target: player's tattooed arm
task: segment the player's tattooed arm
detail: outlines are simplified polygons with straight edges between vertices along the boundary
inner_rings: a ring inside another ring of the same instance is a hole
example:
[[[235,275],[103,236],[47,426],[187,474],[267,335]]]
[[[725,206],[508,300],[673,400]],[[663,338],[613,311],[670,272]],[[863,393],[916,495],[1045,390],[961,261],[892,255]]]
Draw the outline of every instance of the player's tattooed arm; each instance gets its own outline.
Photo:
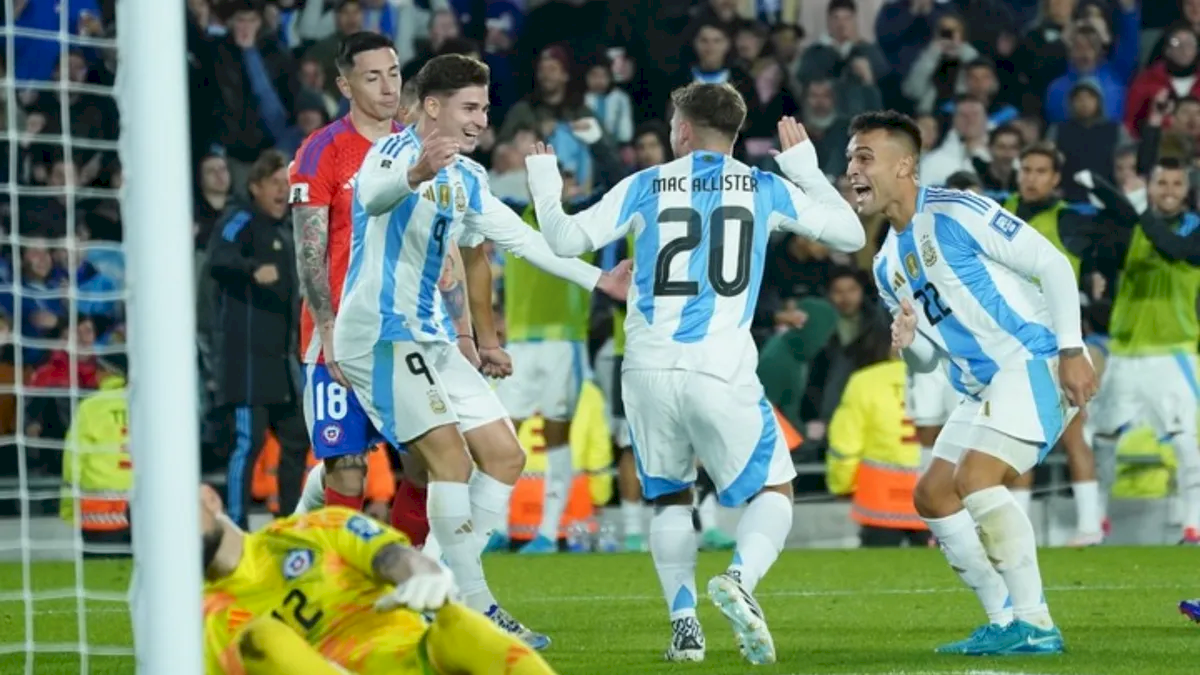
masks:
[[[467,299],[466,275],[461,252],[456,244],[451,244],[441,278],[439,282],[439,289],[442,294],[447,312],[459,336],[471,337],[472,333],[471,314]]]
[[[332,326],[334,317],[327,260],[328,236],[328,206],[298,206],[293,211],[293,225],[297,256],[298,273],[309,307],[318,326]]]
[[[439,569],[438,562],[409,547],[398,544],[389,544],[378,551],[372,561],[372,568],[377,578],[392,584],[400,584],[417,574],[435,572]]]

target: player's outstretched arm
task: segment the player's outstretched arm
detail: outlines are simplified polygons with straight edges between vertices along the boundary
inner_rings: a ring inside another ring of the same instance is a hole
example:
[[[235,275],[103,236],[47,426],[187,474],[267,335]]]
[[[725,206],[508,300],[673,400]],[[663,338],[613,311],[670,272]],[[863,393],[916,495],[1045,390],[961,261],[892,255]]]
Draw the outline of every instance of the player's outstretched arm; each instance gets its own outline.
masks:
[[[599,202],[581,212],[571,215],[565,213],[562,202],[563,183],[552,147],[538,143],[526,160],[528,180],[538,223],[551,250],[560,256],[576,256],[596,250],[624,236],[630,226],[637,209],[627,207],[637,202],[638,192],[633,186],[642,184],[638,174],[628,177],[603,196]]]
[[[841,252],[856,252],[865,245],[865,233],[857,215],[820,169],[815,148],[801,124],[791,117],[783,117],[777,125],[783,151],[774,157],[786,179],[775,178],[768,187],[773,193],[776,227],[818,240]]]
[[[383,546],[373,557],[372,568],[378,580],[395,585],[394,590],[377,600],[374,607],[381,612],[401,607],[406,607],[416,611],[425,611],[438,609],[455,598],[457,592],[452,573],[437,561],[409,547],[394,543]]]

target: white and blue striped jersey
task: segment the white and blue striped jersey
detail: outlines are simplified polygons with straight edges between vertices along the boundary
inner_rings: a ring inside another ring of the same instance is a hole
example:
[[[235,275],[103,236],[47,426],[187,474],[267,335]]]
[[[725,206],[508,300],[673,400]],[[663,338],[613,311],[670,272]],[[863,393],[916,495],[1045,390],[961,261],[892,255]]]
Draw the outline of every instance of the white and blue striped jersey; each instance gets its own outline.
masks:
[[[377,141],[365,158],[355,180],[350,260],[334,332],[335,353],[342,359],[368,355],[378,341],[450,341],[438,300],[438,282],[451,241],[472,247],[488,239],[546,271],[591,289],[600,277],[600,270],[578,260],[561,259],[553,254],[542,237],[488,190],[486,170],[476,163],[461,156],[430,180],[415,187],[408,185],[407,171],[419,159],[421,144],[415,126]]]
[[[919,191],[915,217],[902,232],[891,229],[874,263],[874,276],[882,298],[894,316],[903,300],[909,300],[918,318],[916,351],[948,357],[950,381],[958,392],[975,397],[1002,368],[1024,368],[1027,360],[1054,358],[1060,349],[1082,346],[1080,311],[1074,273],[1069,261],[1042,235],[989,198],[969,192],[924,187]]]
[[[770,232],[783,229],[825,242],[839,251],[856,251],[864,244],[864,233],[856,214],[819,170],[811,143],[804,143],[779,156],[780,166],[805,189],[776,174],[749,167],[727,155],[702,150],[663,165],[643,170],[621,181],[594,206],[570,217],[563,212],[559,198],[561,183],[553,157],[530,157],[527,162],[538,222],[551,247],[560,255],[575,255],[600,248],[632,231],[633,282],[627,300],[625,369],[682,369],[707,373],[727,381],[757,365],[757,352],[750,333],[763,275]]]

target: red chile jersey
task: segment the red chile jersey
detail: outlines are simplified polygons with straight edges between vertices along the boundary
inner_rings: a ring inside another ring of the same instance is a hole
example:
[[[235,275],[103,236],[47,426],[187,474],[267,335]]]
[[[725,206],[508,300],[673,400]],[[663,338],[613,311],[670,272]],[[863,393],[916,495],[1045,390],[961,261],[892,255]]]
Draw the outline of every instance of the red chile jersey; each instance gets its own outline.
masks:
[[[294,207],[326,207],[328,211],[328,245],[326,253],[333,308],[337,311],[348,266],[352,226],[352,207],[355,177],[373,142],[357,131],[348,115],[316,131],[304,141],[289,169],[290,196],[289,203]],[[302,309],[300,342],[301,356],[304,363],[323,363],[322,346],[306,301]],[[402,130],[403,126],[393,121],[392,134]]]

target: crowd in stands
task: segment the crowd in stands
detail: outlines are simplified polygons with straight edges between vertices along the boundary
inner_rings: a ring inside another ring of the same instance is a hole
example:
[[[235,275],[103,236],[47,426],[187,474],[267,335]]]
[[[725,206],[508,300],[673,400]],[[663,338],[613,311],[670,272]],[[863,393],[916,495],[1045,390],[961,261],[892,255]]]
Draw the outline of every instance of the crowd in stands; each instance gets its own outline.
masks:
[[[1161,153],[1173,153],[1191,166],[1200,137],[1199,0],[600,0],[163,0],[187,3],[187,69],[195,178],[193,232],[199,271],[223,213],[246,199],[251,166],[267,150],[291,156],[308,133],[346,112],[333,59],[340,37],[364,29],[393,38],[407,80],[434,54],[476,55],[492,68],[491,124],[473,158],[488,166],[493,192],[516,205],[528,200],[523,157],[536,139],[552,142],[581,200],[616,183],[629,172],[671,159],[665,110],[671,89],[691,81],[728,82],[745,96],[750,114],[735,152],[742,160],[770,170],[776,120],[796,114],[816,144],[821,166],[834,182],[844,172],[849,119],[859,112],[891,107],[914,115],[923,133],[922,183],[972,186],[1002,202],[1018,193],[1020,155],[1028,147],[1049,140],[1060,152],[1043,184],[1023,187],[1021,203],[1065,199],[1086,245],[1105,239],[1093,193],[1095,184],[1111,184],[1139,210],[1146,208],[1146,172]],[[25,382],[24,415],[0,400],[0,434],[62,438],[69,412],[39,403],[34,387],[96,387],[105,349],[123,341],[121,218],[115,196],[123,177],[112,143],[121,127],[117,104],[87,85],[111,86],[116,59],[110,50],[61,46],[50,40],[19,38],[14,46],[16,83],[0,98],[11,130],[0,149],[4,226],[10,234],[0,264],[0,329],[8,344],[19,330],[21,350],[4,349],[0,376]],[[790,234],[772,241],[753,330],[762,348],[768,394],[784,415],[803,431],[814,459],[866,334],[888,330],[869,269],[886,224],[867,220],[868,246],[848,257]],[[113,0],[15,0],[15,25],[54,30],[64,11],[69,29],[80,36],[112,35]],[[1102,317],[1117,267],[1100,245],[1090,245],[1080,295]],[[54,474],[54,455],[31,450],[30,468]],[[2,451],[0,474],[16,474],[10,450]],[[600,307],[594,325],[607,325]]]

